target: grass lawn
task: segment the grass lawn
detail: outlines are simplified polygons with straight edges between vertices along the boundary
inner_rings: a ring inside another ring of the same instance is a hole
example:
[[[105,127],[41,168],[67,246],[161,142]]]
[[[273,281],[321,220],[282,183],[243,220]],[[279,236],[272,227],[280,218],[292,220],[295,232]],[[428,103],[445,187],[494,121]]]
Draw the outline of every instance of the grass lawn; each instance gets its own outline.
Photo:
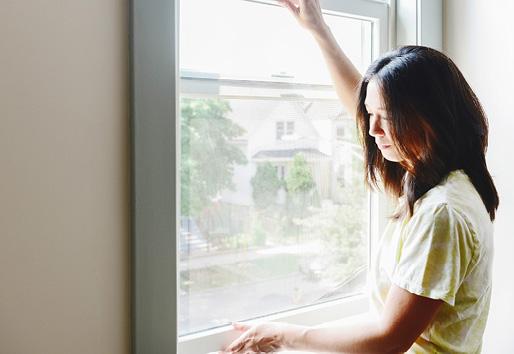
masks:
[[[180,285],[183,290],[189,287],[189,291],[198,291],[244,283],[248,282],[252,282],[284,276],[299,272],[299,263],[302,257],[294,254],[278,254],[261,258],[246,262],[239,262],[228,265],[218,266],[214,266],[181,272],[180,277]]]

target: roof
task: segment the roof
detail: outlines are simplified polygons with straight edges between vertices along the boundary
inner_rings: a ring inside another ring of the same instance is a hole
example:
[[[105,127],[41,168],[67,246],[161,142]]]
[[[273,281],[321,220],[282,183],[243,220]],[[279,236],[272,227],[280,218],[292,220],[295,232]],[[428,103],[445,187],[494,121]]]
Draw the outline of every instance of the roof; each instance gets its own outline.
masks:
[[[264,159],[273,158],[292,159],[296,154],[301,153],[306,155],[309,157],[314,157],[329,158],[330,156],[322,152],[317,149],[309,148],[295,148],[297,149],[274,150],[262,150],[253,155],[252,159]]]

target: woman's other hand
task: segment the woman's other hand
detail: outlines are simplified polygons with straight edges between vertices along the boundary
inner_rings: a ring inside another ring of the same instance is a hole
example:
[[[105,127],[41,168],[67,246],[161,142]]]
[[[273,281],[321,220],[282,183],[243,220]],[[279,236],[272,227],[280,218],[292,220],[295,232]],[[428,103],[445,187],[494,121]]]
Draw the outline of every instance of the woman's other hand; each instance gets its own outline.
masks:
[[[277,0],[282,6],[287,8],[293,15],[299,23],[303,27],[315,33],[326,30],[327,25],[324,20],[321,12],[321,8],[319,0]]]
[[[301,331],[301,327],[289,325],[283,323],[270,322],[252,326],[235,322],[233,326],[236,331],[241,332],[241,335],[226,348],[222,353],[232,353],[236,354],[251,353],[271,353],[286,349],[291,349],[292,343]]]

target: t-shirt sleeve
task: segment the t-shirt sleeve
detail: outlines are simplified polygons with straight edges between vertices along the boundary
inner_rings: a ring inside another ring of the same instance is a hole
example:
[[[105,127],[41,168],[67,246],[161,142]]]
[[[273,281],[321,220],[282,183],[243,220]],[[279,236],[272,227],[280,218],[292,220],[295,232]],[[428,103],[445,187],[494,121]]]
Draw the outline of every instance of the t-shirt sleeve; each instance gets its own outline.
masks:
[[[403,234],[398,259],[392,277],[392,283],[414,294],[434,299],[440,299],[453,306],[457,292],[465,278],[474,255],[475,245],[474,236],[463,216],[446,204],[440,204],[429,210],[418,213],[413,216]]]

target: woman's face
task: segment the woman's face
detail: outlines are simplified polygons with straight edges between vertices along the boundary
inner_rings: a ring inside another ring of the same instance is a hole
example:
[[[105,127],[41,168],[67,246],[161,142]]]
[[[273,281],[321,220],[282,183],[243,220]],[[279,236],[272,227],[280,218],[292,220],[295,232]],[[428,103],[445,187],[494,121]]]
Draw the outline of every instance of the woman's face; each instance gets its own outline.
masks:
[[[368,84],[365,102],[366,109],[369,115],[369,133],[374,139],[384,158],[393,162],[399,162],[402,160],[398,151],[392,139],[390,131],[390,121],[385,108],[380,90],[375,80],[371,79]]]

